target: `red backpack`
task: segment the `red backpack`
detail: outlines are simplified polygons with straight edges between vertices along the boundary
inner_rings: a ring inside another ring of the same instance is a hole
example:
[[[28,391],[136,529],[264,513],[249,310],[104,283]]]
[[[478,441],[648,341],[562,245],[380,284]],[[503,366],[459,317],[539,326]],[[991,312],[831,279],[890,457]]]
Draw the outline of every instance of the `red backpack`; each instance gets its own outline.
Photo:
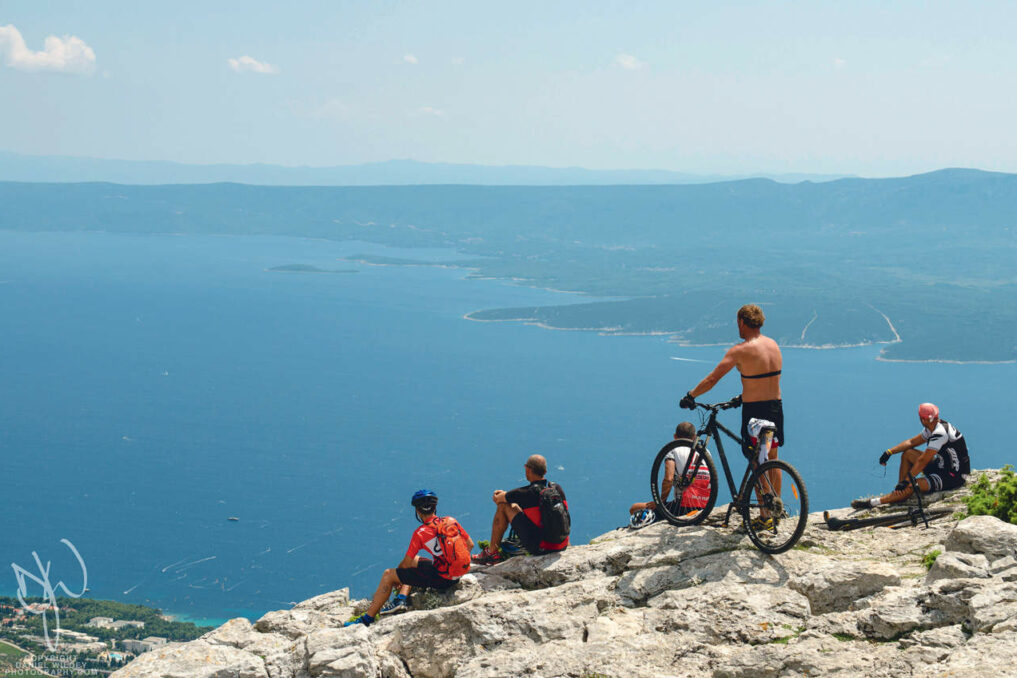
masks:
[[[442,517],[435,520],[435,525],[440,553],[435,553],[435,568],[441,576],[451,579],[457,579],[469,571],[471,563],[470,549],[466,540],[463,535],[462,528],[453,517]]]

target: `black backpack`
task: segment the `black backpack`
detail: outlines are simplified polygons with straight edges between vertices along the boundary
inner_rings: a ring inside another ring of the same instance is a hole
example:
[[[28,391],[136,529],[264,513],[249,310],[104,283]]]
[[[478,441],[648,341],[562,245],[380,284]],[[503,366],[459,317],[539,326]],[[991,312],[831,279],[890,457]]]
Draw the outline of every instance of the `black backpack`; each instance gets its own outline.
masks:
[[[565,498],[562,488],[557,483],[547,482],[546,486],[539,493],[539,506],[542,525],[542,540],[550,544],[558,544],[565,540],[570,534],[571,520],[569,512],[565,504]]]

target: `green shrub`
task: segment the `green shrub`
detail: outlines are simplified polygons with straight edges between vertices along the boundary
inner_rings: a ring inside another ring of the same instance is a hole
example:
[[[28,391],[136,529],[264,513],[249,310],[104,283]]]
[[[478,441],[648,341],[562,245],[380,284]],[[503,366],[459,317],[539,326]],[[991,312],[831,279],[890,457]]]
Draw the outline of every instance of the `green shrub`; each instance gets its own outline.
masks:
[[[922,557],[922,563],[926,570],[930,569],[938,557],[941,553],[941,549],[934,549]]]
[[[1001,476],[995,484],[991,483],[986,475],[982,474],[971,488],[971,495],[963,499],[967,507],[969,515],[991,515],[1008,522],[1017,524],[1017,477],[1011,465],[1007,465],[1002,468]]]

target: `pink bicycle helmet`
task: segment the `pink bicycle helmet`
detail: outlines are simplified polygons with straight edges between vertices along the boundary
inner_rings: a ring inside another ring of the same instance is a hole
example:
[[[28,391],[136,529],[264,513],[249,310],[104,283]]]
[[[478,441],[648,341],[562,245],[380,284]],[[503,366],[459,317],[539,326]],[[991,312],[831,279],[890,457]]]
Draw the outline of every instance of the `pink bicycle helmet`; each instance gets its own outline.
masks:
[[[939,416],[939,408],[934,404],[929,402],[920,404],[918,411],[920,418],[924,421],[931,421],[937,419]]]

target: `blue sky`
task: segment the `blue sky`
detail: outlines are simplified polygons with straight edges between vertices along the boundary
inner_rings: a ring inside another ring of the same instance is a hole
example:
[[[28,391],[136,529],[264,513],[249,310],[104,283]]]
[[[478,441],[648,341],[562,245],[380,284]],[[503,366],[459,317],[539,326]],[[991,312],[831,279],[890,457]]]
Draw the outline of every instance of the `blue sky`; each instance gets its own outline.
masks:
[[[207,163],[348,164],[397,158],[466,163],[666,169],[701,173],[802,172],[896,175],[959,166],[1017,172],[1017,3],[901,2],[509,2],[268,2],[80,3],[4,0],[0,4],[0,149],[22,153]]]

